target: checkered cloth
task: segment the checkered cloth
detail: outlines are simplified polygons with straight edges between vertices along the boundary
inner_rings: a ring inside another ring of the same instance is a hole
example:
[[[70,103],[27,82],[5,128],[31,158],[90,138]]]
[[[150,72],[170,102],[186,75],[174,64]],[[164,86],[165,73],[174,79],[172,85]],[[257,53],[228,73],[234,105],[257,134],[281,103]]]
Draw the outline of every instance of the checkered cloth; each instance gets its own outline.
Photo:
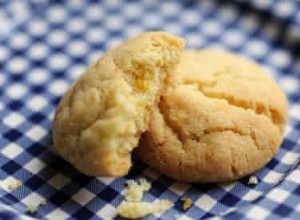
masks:
[[[31,217],[51,219],[109,219],[113,217],[117,207],[123,199],[122,192],[126,179],[137,179],[145,176],[152,184],[152,188],[144,199],[148,201],[164,198],[170,199],[175,205],[172,209],[161,215],[150,216],[146,219],[178,219],[183,220],[208,218],[219,219],[300,219],[300,168],[299,164],[300,142],[300,7],[299,1],[278,1],[264,0],[242,1],[196,1],[191,0],[179,1],[144,0],[140,1],[123,1],[119,0],[95,1],[71,0],[67,1],[29,0],[0,0],[0,180],[13,177],[22,181],[24,185],[11,193],[1,189],[0,196],[0,219],[27,219]],[[209,46],[225,48],[252,58],[266,67],[288,96],[290,118],[282,145],[276,157],[265,167],[255,174],[260,182],[254,186],[248,185],[248,177],[229,184],[194,185],[179,183],[160,175],[137,161],[128,176],[116,179],[110,178],[90,178],[79,173],[52,152],[51,123],[56,105],[66,89],[84,70],[88,64],[94,61],[104,52],[126,38],[140,32],[149,30],[164,30],[184,37],[187,41],[187,47],[198,49]],[[24,205],[45,198],[48,204],[38,207],[37,213],[27,213]],[[194,202],[192,207],[186,212],[182,212],[180,197],[190,197]]]

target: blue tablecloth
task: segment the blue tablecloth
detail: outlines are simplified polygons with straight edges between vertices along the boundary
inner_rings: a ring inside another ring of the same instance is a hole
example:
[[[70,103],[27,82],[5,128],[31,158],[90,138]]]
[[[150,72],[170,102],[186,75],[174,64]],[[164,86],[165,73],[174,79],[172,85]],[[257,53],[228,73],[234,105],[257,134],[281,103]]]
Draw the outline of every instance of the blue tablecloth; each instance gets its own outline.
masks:
[[[115,215],[116,208],[123,198],[122,193],[126,179],[145,177],[152,183],[152,188],[145,196],[145,201],[153,201],[158,198],[168,198],[176,205],[164,214],[146,217],[149,219],[178,219],[182,220],[210,218],[215,219],[300,219],[300,168],[299,164],[300,140],[300,1],[273,1],[269,0],[243,1],[195,1],[191,0],[173,1],[150,0],[132,1],[114,0],[110,1],[80,0],[59,1],[43,0],[0,0],[0,179],[14,177],[22,181],[23,186],[12,192],[0,190],[0,219],[27,218],[64,219],[110,219]],[[56,105],[66,89],[83,71],[88,65],[107,50],[128,37],[147,30],[164,30],[186,38],[188,48],[221,47],[249,57],[264,65],[288,96],[289,102],[289,122],[281,148],[275,158],[265,167],[255,174],[260,182],[254,186],[248,185],[248,177],[236,182],[226,184],[192,185],[175,182],[155,172],[137,161],[129,175],[123,178],[90,178],[79,173],[68,164],[53,153],[51,138],[51,123]],[[36,213],[30,214],[26,212],[25,202],[42,198],[46,200],[47,204],[39,207]],[[182,211],[180,198],[184,196],[193,199],[193,206],[185,212]]]

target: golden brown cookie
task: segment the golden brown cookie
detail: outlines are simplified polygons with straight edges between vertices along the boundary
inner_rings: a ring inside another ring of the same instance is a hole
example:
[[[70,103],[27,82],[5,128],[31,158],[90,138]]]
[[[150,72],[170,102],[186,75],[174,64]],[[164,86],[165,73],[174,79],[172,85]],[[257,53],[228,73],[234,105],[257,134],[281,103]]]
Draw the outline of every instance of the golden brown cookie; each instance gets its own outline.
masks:
[[[282,140],[283,131],[287,120],[287,102],[284,94],[267,73],[257,64],[245,58],[226,52],[209,49],[201,51],[188,51],[184,52],[176,69],[169,82],[169,89],[162,97],[157,107],[153,110],[148,130],[143,136],[137,149],[140,159],[166,176],[185,182],[214,182],[234,180],[254,172],[264,166],[276,153]]]
[[[174,65],[178,62],[180,54],[184,46],[184,42],[177,37],[161,32],[149,32],[134,37],[108,52],[88,68],[84,74],[71,86],[62,99],[56,112],[53,127],[53,136],[55,148],[58,154],[75,166],[80,172],[94,176],[119,176],[126,175],[131,165],[130,153],[136,146],[141,135],[147,128],[149,117],[149,111],[158,99],[165,80],[169,75]]]

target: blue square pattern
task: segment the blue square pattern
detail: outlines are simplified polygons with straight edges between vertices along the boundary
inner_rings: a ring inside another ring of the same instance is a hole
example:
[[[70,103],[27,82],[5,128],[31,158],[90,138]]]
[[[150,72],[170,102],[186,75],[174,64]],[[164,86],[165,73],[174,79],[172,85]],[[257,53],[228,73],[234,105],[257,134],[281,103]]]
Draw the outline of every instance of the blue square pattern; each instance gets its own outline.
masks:
[[[174,202],[174,207],[162,215],[150,216],[146,219],[276,219],[300,219],[300,168],[299,164],[300,140],[300,3],[296,1],[270,0],[234,1],[200,1],[192,0],[178,1],[140,0],[87,1],[73,0],[65,1],[31,0],[1,0],[0,5],[0,146],[0,178],[4,179],[10,176],[20,179],[23,183],[22,187],[10,193],[2,190],[0,194],[0,219],[28,219],[35,218],[58,219],[111,219],[123,198],[122,193],[126,179],[145,177],[152,183],[152,188],[144,200],[151,201],[160,198],[167,198]],[[109,178],[91,178],[78,173],[68,164],[53,153],[51,139],[51,123],[56,105],[66,89],[84,70],[88,64],[94,61],[107,50],[129,36],[148,30],[164,30],[186,38],[188,48],[221,47],[247,56],[264,65],[286,93],[289,100],[289,122],[281,148],[275,158],[255,174],[260,181],[255,187],[247,184],[248,178],[225,184],[193,185],[175,182],[155,172],[138,161],[127,177],[117,179]],[[32,214],[27,213],[24,203],[34,197],[46,198],[47,204],[39,207],[36,213]],[[187,212],[182,212],[180,198],[184,196],[194,199],[193,205]]]

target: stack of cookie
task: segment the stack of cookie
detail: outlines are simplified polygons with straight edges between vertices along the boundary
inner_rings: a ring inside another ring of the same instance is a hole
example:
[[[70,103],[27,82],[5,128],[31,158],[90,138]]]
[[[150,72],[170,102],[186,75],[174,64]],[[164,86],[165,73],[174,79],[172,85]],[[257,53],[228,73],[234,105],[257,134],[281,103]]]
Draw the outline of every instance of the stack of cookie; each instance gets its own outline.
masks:
[[[53,125],[53,135],[55,147],[58,154],[71,163],[81,172],[93,176],[122,176],[127,174],[131,166],[131,152],[137,146],[137,154],[142,161],[167,176],[185,182],[220,182],[234,180],[250,174],[264,166],[278,152],[287,118],[287,101],[282,91],[267,73],[256,63],[228,52],[214,50],[184,51],[184,40],[163,32],[149,32],[134,37],[108,52],[89,68],[68,90],[58,106]]]

